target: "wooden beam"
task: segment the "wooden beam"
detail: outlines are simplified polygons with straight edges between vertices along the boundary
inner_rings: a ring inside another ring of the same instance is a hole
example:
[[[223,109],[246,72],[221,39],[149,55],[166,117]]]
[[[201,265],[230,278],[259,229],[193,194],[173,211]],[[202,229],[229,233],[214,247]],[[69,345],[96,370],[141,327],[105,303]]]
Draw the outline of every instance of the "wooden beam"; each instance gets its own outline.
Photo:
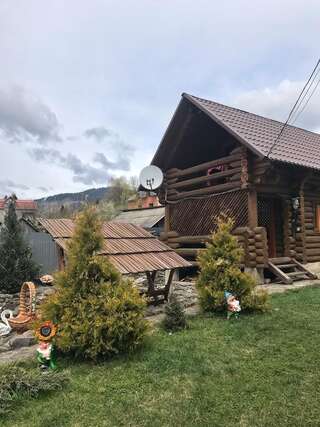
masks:
[[[241,168],[239,167],[237,168],[231,169],[224,171],[215,173],[211,175],[209,175],[193,178],[175,183],[171,184],[168,181],[168,189],[174,189],[186,187],[191,185],[200,184],[200,183],[213,181],[220,178],[225,177],[231,176],[235,174],[237,174],[241,172]]]
[[[169,294],[171,285],[175,270],[173,269],[171,270],[170,271],[169,276],[167,281],[165,285],[164,294],[165,301],[166,300],[168,300],[168,296]]]
[[[166,176],[168,180],[173,178],[180,177],[188,175],[205,170],[206,170],[212,167],[218,166],[222,164],[228,164],[236,160],[240,160],[241,158],[240,154],[233,154],[235,155],[231,155],[214,160],[194,166],[186,169],[180,170],[169,170],[166,172]]]
[[[233,189],[240,189],[240,182],[229,182],[227,183],[208,187],[195,190],[187,191],[183,192],[173,195],[170,196],[170,200],[177,200],[189,197],[205,195],[209,194],[213,194]]]
[[[258,220],[257,201],[257,193],[255,189],[250,189],[248,192],[248,216],[249,228],[253,228],[258,226]]]

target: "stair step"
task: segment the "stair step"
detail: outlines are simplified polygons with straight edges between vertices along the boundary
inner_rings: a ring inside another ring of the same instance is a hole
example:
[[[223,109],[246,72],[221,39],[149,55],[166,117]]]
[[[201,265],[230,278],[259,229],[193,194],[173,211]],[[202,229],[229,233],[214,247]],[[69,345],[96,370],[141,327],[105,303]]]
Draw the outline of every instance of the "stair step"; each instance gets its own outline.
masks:
[[[292,262],[291,258],[287,257],[280,257],[278,258],[270,258],[269,261],[274,264],[278,266],[279,265],[283,264],[292,263]]]
[[[297,272],[285,273],[286,274],[290,277],[298,277],[305,276],[309,273],[306,272],[298,271]]]
[[[292,264],[278,264],[277,267],[281,269],[284,268],[295,268],[297,267],[296,264],[290,263]]]
[[[314,279],[317,277],[312,272],[306,269],[306,267],[293,258],[285,257],[279,257],[277,258],[272,258],[268,260],[268,266],[269,270],[273,272],[283,283],[290,284],[295,280],[302,279],[300,280],[310,278]],[[288,271],[289,268],[293,269],[295,271]]]

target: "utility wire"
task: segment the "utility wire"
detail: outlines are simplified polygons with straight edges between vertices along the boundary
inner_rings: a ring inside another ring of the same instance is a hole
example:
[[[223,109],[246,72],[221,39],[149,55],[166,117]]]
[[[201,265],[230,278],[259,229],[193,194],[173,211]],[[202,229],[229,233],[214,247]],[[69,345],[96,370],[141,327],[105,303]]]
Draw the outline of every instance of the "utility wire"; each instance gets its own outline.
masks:
[[[297,106],[300,102],[300,100],[304,95],[305,89],[309,86],[310,82],[315,74],[318,67],[320,63],[320,59],[319,59],[316,64],[308,80],[301,91],[297,100],[293,106],[286,121],[283,125],[281,129],[274,142],[270,148],[266,157],[268,158],[270,155],[273,149],[279,140],[285,128],[288,124],[297,107]]]
[[[296,108],[296,110],[292,117],[292,123],[295,122],[296,118],[295,119],[294,114],[296,114],[296,116],[300,114],[299,109],[303,103],[304,100],[308,94],[313,85],[313,84],[317,77],[320,71],[320,66],[317,71],[314,75],[308,87],[300,101]]]
[[[315,86],[313,90],[309,96],[306,102],[301,110],[297,114],[294,119],[292,123],[293,125],[296,122],[307,106],[310,100],[314,94],[318,87],[320,83],[320,79],[319,77],[318,81]],[[320,69],[319,70],[320,72]]]

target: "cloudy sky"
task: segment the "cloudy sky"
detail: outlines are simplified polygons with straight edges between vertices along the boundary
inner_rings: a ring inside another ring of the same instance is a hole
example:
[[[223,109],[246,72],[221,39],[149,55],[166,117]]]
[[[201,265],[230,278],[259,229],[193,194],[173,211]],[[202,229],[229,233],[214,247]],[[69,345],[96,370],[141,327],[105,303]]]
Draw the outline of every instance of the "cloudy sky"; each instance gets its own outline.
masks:
[[[142,167],[149,163],[183,92],[190,93],[282,120],[286,119],[290,109],[319,56],[320,0],[260,0],[255,2],[249,0],[126,0],[0,0],[0,196],[13,191],[20,197],[39,197],[62,192],[76,191],[107,185],[110,177],[124,175],[128,176],[137,175]],[[320,87],[297,124],[315,130],[320,130]]]

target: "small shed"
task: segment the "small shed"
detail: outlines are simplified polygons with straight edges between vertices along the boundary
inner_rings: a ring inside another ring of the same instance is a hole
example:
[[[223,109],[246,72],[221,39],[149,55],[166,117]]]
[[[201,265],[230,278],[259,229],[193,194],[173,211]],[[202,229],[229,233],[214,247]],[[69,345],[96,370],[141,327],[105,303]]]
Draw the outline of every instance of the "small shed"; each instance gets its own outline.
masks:
[[[161,294],[167,299],[174,272],[177,269],[191,266],[191,264],[180,256],[171,248],[157,239],[150,233],[139,226],[132,224],[113,222],[105,222],[102,227],[102,231],[104,239],[102,250],[98,254],[107,257],[117,270],[124,275],[139,273],[145,273],[148,280],[148,295],[156,299]],[[70,239],[74,231],[74,222],[70,219],[48,219],[40,218],[38,221],[44,231],[50,234],[58,247],[60,259],[59,268],[63,269],[66,261],[68,248],[67,243]],[[164,289],[155,289],[154,283],[157,271],[170,271]]]

